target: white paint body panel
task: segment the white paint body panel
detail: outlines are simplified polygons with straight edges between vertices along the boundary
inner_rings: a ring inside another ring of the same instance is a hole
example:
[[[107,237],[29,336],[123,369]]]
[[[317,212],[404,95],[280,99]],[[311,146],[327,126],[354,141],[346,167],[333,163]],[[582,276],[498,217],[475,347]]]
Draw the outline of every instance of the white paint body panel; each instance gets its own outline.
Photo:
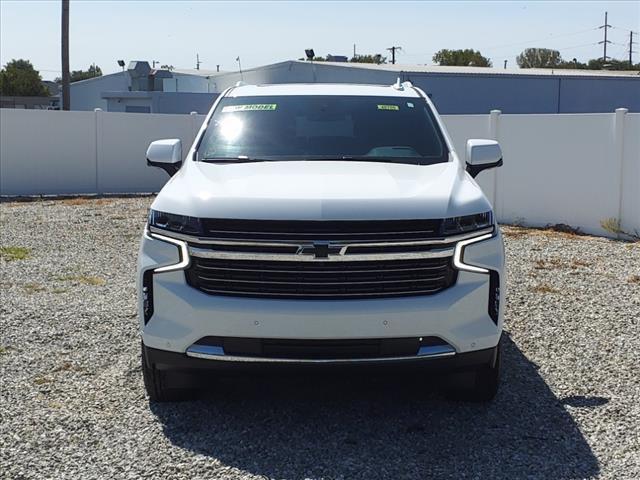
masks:
[[[448,162],[429,166],[353,161],[297,161],[227,164],[219,165],[194,161],[194,146],[190,151],[180,171],[167,183],[153,203],[153,209],[179,215],[214,218],[291,220],[371,220],[444,218],[491,211],[491,205],[476,182],[465,172],[442,122],[435,113],[451,153]],[[267,299],[208,295],[188,286],[182,271],[153,274],[154,313],[148,323],[144,323],[140,299],[140,326],[145,346],[181,353],[203,336],[219,336],[308,339],[333,339],[438,336],[450,343],[459,353],[490,348],[497,345],[502,327],[502,300],[497,326],[488,315],[489,274],[460,271],[455,285],[434,295],[394,298],[335,300]],[[232,96],[326,94],[399,96],[418,97],[422,93],[406,86],[401,91],[391,87],[346,85],[241,86],[224,93]],[[499,232],[489,239],[464,248],[464,261],[503,273],[503,244]],[[139,282],[143,272],[167,264],[167,243],[144,236],[139,257]],[[211,112],[196,137],[195,146],[206,128]],[[175,263],[179,260],[178,247],[172,245]],[[504,282],[501,274],[501,290],[504,297]]]
[[[146,325],[139,321],[145,346],[176,352],[185,352],[188,347],[204,336],[316,339],[378,338],[391,337],[439,336],[455,347],[459,353],[494,347],[498,342],[503,322],[503,300],[501,302],[498,326],[494,324],[487,312],[489,275],[460,271],[455,285],[435,295],[397,298],[345,300],[303,300],[247,298],[207,295],[187,285],[183,271],[154,274],[154,315]],[[503,272],[503,249],[501,235],[465,248],[464,261]],[[166,264],[166,243],[144,237],[138,266],[141,271],[160,265],[151,258],[156,257]],[[142,320],[142,302],[139,294],[139,316]],[[174,261],[178,261],[178,249],[174,246]],[[504,275],[501,275],[501,288],[504,293]],[[161,253],[154,254],[155,249],[160,249]]]
[[[491,206],[477,184],[466,175],[457,161],[426,166],[345,161],[341,162],[270,162],[223,165],[189,161],[167,184],[151,206],[154,210],[197,217],[221,218],[314,220],[399,219],[438,218],[476,213],[489,210]]]

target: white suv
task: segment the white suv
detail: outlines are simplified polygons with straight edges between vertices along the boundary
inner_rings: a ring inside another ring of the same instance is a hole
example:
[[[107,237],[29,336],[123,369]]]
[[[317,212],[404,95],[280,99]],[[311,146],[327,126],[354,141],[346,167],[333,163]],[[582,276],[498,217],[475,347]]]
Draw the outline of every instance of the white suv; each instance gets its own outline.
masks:
[[[226,367],[283,368],[293,365],[304,368],[376,365],[448,369],[457,380],[455,393],[471,399],[490,400],[498,388],[505,275],[503,244],[490,204],[473,178],[482,170],[502,165],[501,148],[492,140],[468,140],[465,165],[460,159],[434,106],[419,88],[399,82],[391,86],[333,84],[239,85],[223,92],[214,104],[183,162],[180,139],[153,141],[147,152],[147,164],[165,169],[172,176],[152,204],[140,249],[138,268],[139,313],[145,386],[152,402],[184,398],[198,386],[193,373]]]

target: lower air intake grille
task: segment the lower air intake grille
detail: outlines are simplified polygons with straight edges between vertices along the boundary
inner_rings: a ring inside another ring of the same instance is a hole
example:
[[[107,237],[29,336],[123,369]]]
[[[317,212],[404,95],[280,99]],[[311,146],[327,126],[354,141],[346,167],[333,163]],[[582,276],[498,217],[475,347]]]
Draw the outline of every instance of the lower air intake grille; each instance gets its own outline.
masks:
[[[433,294],[442,291],[455,283],[456,271],[451,264],[451,257],[402,260],[325,262],[321,261],[299,262],[291,261],[235,260],[194,257],[186,274],[187,281],[191,286],[209,294],[254,297],[314,299],[376,298]]]
[[[196,342],[195,346],[221,346],[227,356],[299,359],[345,359],[397,357],[407,357],[416,356],[420,347],[437,346],[449,346],[446,342],[437,337],[364,339],[332,340],[269,339],[253,338],[221,337],[205,337]]]

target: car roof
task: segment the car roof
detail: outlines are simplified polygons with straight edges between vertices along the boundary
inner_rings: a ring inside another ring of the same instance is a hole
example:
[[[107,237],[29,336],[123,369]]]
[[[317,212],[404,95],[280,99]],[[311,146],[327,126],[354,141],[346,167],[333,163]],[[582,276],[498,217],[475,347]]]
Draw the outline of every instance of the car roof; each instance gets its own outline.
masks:
[[[408,98],[419,98],[420,96],[416,90],[406,83],[399,87],[396,85],[375,85],[353,84],[323,84],[317,83],[309,84],[301,83],[291,84],[251,85],[242,85],[234,87],[227,93],[226,97],[265,96],[298,95],[315,95],[358,96],[401,97]]]

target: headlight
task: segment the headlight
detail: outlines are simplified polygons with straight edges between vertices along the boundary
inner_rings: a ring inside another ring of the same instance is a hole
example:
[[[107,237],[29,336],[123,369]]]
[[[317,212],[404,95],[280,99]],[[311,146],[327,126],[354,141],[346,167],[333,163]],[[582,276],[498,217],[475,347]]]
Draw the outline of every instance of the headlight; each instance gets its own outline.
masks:
[[[190,235],[202,235],[202,230],[200,220],[195,217],[171,214],[154,210],[150,210],[149,215],[149,225],[158,228],[174,232]]]
[[[482,213],[444,219],[442,227],[444,235],[460,234],[479,230],[493,226],[493,216],[491,211]]]

